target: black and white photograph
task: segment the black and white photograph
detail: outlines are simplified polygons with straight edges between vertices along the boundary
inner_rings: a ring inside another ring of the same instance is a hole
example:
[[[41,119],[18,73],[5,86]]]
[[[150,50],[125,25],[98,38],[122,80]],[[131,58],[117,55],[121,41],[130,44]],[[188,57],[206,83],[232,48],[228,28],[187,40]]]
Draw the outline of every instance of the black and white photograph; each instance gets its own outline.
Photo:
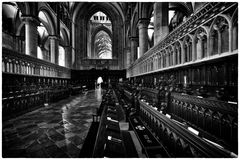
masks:
[[[238,1],[220,1],[124,1],[91,1],[1,1],[2,54],[1,59],[1,112],[1,158],[238,158],[238,16]]]

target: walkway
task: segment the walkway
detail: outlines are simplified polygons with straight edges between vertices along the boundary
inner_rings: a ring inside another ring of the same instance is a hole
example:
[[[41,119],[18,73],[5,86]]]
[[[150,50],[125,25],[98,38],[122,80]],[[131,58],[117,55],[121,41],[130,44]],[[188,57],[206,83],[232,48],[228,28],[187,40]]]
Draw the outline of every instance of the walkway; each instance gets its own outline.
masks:
[[[53,158],[62,157],[78,157],[85,138],[87,134],[92,121],[92,113],[100,106],[102,98],[101,90],[99,89],[93,91],[89,91],[85,94],[75,96],[36,110],[28,113],[17,118],[13,119],[3,122],[2,127],[2,148],[3,146],[2,155],[4,157],[34,157],[38,158],[55,157]]]

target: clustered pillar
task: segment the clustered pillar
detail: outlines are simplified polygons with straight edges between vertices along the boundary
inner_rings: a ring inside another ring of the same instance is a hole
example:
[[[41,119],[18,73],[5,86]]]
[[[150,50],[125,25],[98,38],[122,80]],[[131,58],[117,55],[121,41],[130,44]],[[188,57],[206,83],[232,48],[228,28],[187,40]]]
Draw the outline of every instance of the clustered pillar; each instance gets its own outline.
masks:
[[[71,46],[65,46],[65,66],[70,68],[71,66],[70,67],[71,63],[71,53],[70,55],[72,48]]]
[[[127,69],[131,64],[131,52],[130,47],[128,47],[126,48],[125,49],[126,60],[125,65]]]
[[[137,58],[140,58],[148,49],[148,26],[150,22],[149,19],[141,19],[138,21],[139,37],[139,57]]]
[[[138,37],[130,37],[131,45],[131,50],[130,63],[134,63],[134,61],[138,58],[137,55],[137,45]]]
[[[26,16],[25,18],[24,16],[25,24],[25,35],[26,39],[25,48],[25,53],[28,55],[35,57],[37,57],[37,53],[38,39],[38,34],[37,27],[39,23],[39,20],[34,17],[30,16]]]
[[[167,2],[158,2],[154,4],[154,36],[154,45],[161,41],[164,37],[168,35],[169,31],[168,24],[169,26],[168,17],[169,3]]]
[[[51,58],[51,62],[54,63],[58,64],[58,61],[56,61],[57,59],[55,58],[59,56],[57,56],[58,54],[58,46],[57,48],[58,44],[58,37],[55,35],[50,35],[49,37],[50,43],[50,45],[51,49],[50,47]]]

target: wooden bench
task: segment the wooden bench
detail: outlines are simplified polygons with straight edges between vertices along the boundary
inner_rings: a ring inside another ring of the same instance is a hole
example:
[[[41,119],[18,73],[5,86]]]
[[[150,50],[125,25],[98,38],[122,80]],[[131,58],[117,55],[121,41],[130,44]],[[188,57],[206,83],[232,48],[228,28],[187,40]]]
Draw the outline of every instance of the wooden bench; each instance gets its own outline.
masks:
[[[76,85],[74,86],[72,86],[71,89],[71,95],[76,95],[82,93],[83,89],[82,90],[82,86]]]
[[[157,89],[147,88],[142,88],[141,93],[141,97],[144,97],[148,102],[149,103],[150,103],[155,106],[158,105],[159,100],[158,97],[158,91]]]
[[[167,158],[165,157],[170,157],[170,156],[166,150],[163,146],[154,136],[149,130],[147,126],[144,125],[141,119],[137,116],[133,116],[129,118],[129,121],[132,127],[132,128],[136,134],[139,140],[142,147],[142,152],[147,156],[145,157],[153,158],[162,157]]]
[[[179,118],[193,126],[197,128],[207,132],[210,134],[215,136],[217,141],[218,140],[224,141],[222,143],[226,145],[231,150],[237,153],[238,135],[238,109],[237,104],[230,103],[221,101],[210,100],[205,98],[200,98],[195,96],[185,95],[178,93],[172,93],[171,96],[169,110],[169,114],[177,118]]]
[[[16,94],[9,97],[3,97],[2,100],[2,104],[3,120],[6,120],[13,117],[20,115],[37,108],[43,106],[44,102],[44,93],[40,92],[37,92],[33,93],[26,93]]]
[[[107,157],[116,158],[122,158],[126,157],[126,153],[122,137],[119,126],[119,115],[118,115],[120,111],[116,104],[117,104],[116,99],[113,95],[115,94],[111,91],[106,93],[107,97],[105,97],[106,99],[104,103],[103,110],[101,116],[96,140],[92,157],[97,158]],[[114,101],[115,103],[112,102]]]
[[[33,90],[28,89],[30,90],[11,91],[8,93],[5,92],[2,98],[2,104],[3,120],[6,120],[10,118],[15,117],[33,110],[34,109],[44,106],[44,102],[45,103],[55,102],[68,97],[70,95],[70,91],[69,88],[60,86],[55,88],[54,87],[50,88],[41,88]]]
[[[230,157],[231,152],[227,151],[216,146],[208,142],[202,138],[189,131],[186,127],[177,123],[165,115],[161,113],[154,107],[147,105],[147,103],[140,100],[140,117],[151,130],[157,136],[159,140],[163,143],[164,147],[167,147],[167,151],[169,152],[172,157],[206,157],[204,158],[211,157],[211,158],[218,157]]]

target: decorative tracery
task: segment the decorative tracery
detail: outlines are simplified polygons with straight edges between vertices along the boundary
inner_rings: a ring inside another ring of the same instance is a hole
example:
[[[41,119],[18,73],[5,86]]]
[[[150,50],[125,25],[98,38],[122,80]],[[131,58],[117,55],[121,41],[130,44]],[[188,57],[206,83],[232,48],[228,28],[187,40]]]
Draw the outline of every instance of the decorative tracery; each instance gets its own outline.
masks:
[[[226,18],[220,16],[216,18],[213,25],[212,24],[211,40],[211,44],[212,50],[211,54],[213,55],[218,54],[225,52],[227,52],[229,49],[229,25],[226,19]]]
[[[196,45],[197,59],[203,58],[207,56],[207,35],[206,31],[202,28],[199,28],[196,34]]]
[[[185,58],[184,56],[185,60],[183,61],[188,62],[192,60],[192,39],[188,36],[187,36],[184,42],[184,46]]]

